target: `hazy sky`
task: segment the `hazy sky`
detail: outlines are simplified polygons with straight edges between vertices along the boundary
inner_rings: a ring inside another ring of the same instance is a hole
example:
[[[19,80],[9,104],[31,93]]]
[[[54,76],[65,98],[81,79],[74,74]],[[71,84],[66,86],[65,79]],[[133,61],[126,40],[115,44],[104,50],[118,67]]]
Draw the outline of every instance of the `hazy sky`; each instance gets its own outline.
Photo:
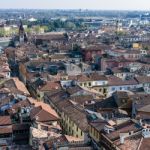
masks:
[[[150,10],[150,0],[0,0],[0,8],[35,8],[58,9],[94,9],[98,9],[109,10],[107,9],[116,10],[114,9],[121,10]]]

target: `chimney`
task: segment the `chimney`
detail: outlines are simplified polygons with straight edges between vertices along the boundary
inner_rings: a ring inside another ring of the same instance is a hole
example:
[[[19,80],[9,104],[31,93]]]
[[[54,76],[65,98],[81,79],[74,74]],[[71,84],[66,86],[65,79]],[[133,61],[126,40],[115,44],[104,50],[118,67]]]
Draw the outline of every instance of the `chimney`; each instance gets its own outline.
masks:
[[[121,133],[119,134],[120,138],[120,143],[123,144],[124,144],[124,140],[126,136],[127,137],[129,136],[127,134],[129,133]]]
[[[142,126],[143,125],[142,120],[141,118],[139,121],[140,126]]]
[[[120,135],[120,143],[123,144],[124,144],[124,136],[122,135]]]

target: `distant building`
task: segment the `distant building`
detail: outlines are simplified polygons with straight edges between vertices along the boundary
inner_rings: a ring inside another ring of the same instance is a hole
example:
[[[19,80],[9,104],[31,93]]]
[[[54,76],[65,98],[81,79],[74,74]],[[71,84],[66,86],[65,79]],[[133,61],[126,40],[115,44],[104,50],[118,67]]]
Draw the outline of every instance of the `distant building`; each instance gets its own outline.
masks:
[[[20,21],[19,32],[19,42],[22,43],[26,42],[27,40],[27,36],[24,29],[22,22],[23,21]]]

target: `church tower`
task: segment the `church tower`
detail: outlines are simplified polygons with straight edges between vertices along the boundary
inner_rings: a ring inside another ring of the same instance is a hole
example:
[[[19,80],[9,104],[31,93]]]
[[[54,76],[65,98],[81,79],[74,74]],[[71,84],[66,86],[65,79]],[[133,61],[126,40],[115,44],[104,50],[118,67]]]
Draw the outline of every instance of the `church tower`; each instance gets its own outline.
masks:
[[[27,42],[27,38],[23,25],[22,21],[20,20],[19,33],[19,42],[22,43]]]

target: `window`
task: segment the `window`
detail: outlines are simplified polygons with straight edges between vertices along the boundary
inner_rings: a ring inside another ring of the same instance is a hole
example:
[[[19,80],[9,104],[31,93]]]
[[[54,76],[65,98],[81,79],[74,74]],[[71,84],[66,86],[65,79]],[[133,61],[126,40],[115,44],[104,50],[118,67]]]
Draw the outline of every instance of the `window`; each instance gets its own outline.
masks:
[[[81,130],[81,132],[81,137],[83,134]]]
[[[104,93],[106,93],[107,89],[105,87],[104,89]]]
[[[82,83],[80,83],[80,86],[82,86]]]
[[[91,82],[89,82],[88,85],[91,86]]]
[[[76,129],[78,133],[78,126]]]

